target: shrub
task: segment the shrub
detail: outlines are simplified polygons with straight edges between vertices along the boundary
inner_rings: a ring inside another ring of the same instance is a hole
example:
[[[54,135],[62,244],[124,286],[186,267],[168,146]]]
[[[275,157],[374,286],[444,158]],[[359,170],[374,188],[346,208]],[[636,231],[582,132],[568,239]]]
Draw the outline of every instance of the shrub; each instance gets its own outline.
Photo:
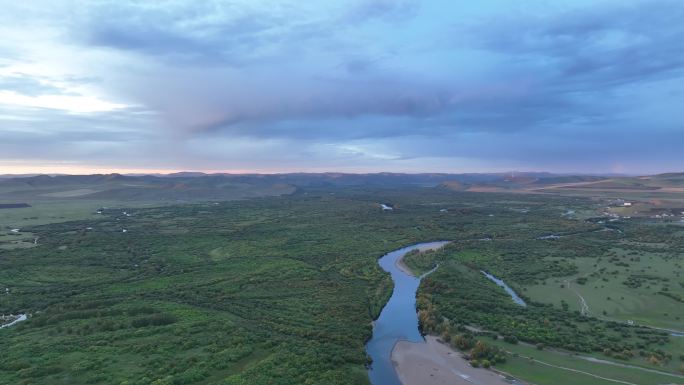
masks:
[[[159,326],[171,324],[176,322],[176,317],[170,314],[164,313],[159,313],[149,316],[136,319],[131,322],[131,326],[135,328],[145,327],[150,326]]]

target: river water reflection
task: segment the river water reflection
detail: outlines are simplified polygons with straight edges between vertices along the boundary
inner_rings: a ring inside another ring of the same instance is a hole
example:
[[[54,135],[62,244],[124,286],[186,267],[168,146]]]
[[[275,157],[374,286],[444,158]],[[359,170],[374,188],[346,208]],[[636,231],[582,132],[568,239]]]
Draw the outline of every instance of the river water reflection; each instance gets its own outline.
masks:
[[[416,292],[421,279],[406,273],[397,266],[397,261],[410,251],[417,249],[436,249],[449,242],[443,241],[417,244],[391,252],[380,258],[379,263],[382,268],[391,274],[394,284],[394,290],[389,300],[374,325],[372,338],[367,344],[366,349],[373,361],[369,374],[372,385],[401,385],[391,360],[391,353],[396,342],[403,340],[414,342],[420,342],[424,340],[418,329],[418,319],[416,311]]]

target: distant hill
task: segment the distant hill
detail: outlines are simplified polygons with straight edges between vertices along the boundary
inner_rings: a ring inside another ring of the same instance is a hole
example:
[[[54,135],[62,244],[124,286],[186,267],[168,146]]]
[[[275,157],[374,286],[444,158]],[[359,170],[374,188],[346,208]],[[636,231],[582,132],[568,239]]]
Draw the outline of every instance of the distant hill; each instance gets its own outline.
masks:
[[[207,174],[196,172],[180,172],[166,175],[133,175],[111,174],[76,175],[34,175],[0,179],[0,203],[10,203],[40,200],[69,199],[84,199],[130,201],[138,200],[163,202],[225,200],[290,194],[302,188],[314,188],[364,186],[380,188],[397,188],[407,186],[436,187],[457,191],[488,192],[507,192],[617,191],[654,191],[664,189],[670,191],[684,188],[684,173],[672,173],[641,177],[577,175],[561,175],[542,172],[479,173],[465,174],[428,173],[416,174],[388,173],[357,174],[339,173],[240,174]]]
[[[520,190],[531,191],[548,186],[560,184],[565,184],[602,181],[608,179],[607,177],[595,176],[571,175],[557,175],[545,173],[509,173],[505,174],[491,174],[489,178],[480,178],[458,182],[450,181],[442,183],[441,186],[455,191],[491,192],[500,191],[516,191]]]
[[[570,192],[574,194],[578,194],[591,195],[599,193],[606,195],[619,196],[635,198],[647,198],[652,199],[663,197],[682,199],[684,192],[684,173],[666,173],[664,174],[642,176],[623,176],[604,178],[593,180],[565,180],[550,184],[540,186],[538,191],[549,192]]]
[[[684,187],[684,173],[666,173],[650,176],[646,176],[638,177],[637,179],[646,185],[655,185],[663,187]]]
[[[131,201],[135,200],[154,201],[202,201],[240,199],[240,198],[289,194],[297,190],[294,186],[273,181],[254,179],[246,183],[237,178],[228,178],[221,176],[192,177],[130,176],[118,174],[97,174],[93,175],[64,175],[54,176],[42,175],[4,179],[0,179],[0,202],[28,201],[63,199],[82,199]]]
[[[33,174],[0,174],[0,179],[5,179],[20,178],[31,177],[40,175],[42,174],[37,174],[31,173]]]

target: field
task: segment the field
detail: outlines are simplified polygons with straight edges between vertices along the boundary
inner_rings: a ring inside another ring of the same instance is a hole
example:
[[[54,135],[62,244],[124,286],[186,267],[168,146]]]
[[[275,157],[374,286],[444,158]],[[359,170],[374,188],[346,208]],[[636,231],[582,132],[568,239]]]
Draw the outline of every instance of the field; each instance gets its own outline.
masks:
[[[36,243],[36,235],[23,230],[24,227],[77,220],[96,219],[98,209],[105,207],[121,207],[136,208],[197,202],[220,201],[294,193],[295,187],[286,183],[280,183],[276,180],[263,181],[256,177],[246,181],[220,177],[197,178],[179,175],[169,177],[141,176],[137,177],[112,174],[110,175],[65,175],[52,177],[44,175],[25,178],[10,178],[0,179],[0,250],[33,247]]]
[[[0,384],[368,384],[364,343],[370,336],[372,323],[392,291],[391,282],[375,261],[384,253],[417,242],[450,239],[453,243],[441,251],[410,255],[405,262],[418,273],[440,265],[421,285],[418,302],[422,329],[468,345],[479,339],[511,353],[484,352],[481,359],[508,357],[494,366],[540,385],[553,383],[550,378],[568,379],[554,384],[593,383],[584,374],[546,366],[514,355],[538,356],[549,362],[609,378],[631,378],[631,383],[653,384],[680,379],[646,370],[678,372],[683,352],[682,339],[643,325],[682,329],[680,301],[683,226],[639,218],[609,222],[602,217],[607,201],[554,195],[458,192],[442,187],[307,186],[287,195],[236,200],[173,204],[151,207],[149,201],[95,201],[81,197],[50,197],[27,202],[33,207],[0,210],[8,239],[24,237],[28,247],[13,246],[0,250],[0,286],[8,292],[0,297],[0,313],[29,314],[29,320],[0,331]],[[479,270],[488,271],[510,284],[529,304],[525,309],[513,303],[506,293],[483,276]],[[627,368],[570,357],[575,353],[643,368]],[[582,314],[575,290],[588,300],[589,314]],[[394,211],[381,210],[380,202],[392,204]],[[8,233],[15,226],[21,229],[18,236]]]
[[[575,262],[579,272],[570,276],[545,280],[542,284],[523,287],[523,293],[536,301],[560,304],[562,300],[569,305],[571,309],[579,311],[583,309],[583,300],[586,305],[585,310],[588,314],[601,318],[633,322],[637,324],[679,330],[684,324],[684,307],[672,306],[673,298],[661,294],[666,293],[684,297],[684,287],[678,284],[684,279],[681,275],[682,268],[680,260],[662,252],[644,252],[633,255],[634,251],[622,248],[617,248],[610,251],[617,257],[605,258],[578,258]]]
[[[32,201],[31,207],[0,209],[0,249],[26,248],[35,246],[37,236],[29,231],[24,230],[28,227],[53,223],[81,220],[97,220],[101,215],[96,212],[103,207],[119,207],[123,205],[136,208],[158,206],[159,203],[145,201],[127,202],[108,200],[64,199],[53,198],[43,199]],[[16,228],[19,232],[13,232]]]
[[[551,385],[561,383],[569,385],[591,384],[600,385],[615,384],[615,380],[638,384],[653,385],[682,382],[684,377],[656,372],[649,368],[644,369],[625,367],[623,362],[615,362],[615,365],[597,363],[575,356],[560,352],[545,350],[539,350],[535,347],[521,344],[512,345],[499,340],[494,340],[486,337],[482,339],[493,345],[498,346],[511,353],[506,363],[500,365],[496,368],[519,378],[524,378],[538,385]]]

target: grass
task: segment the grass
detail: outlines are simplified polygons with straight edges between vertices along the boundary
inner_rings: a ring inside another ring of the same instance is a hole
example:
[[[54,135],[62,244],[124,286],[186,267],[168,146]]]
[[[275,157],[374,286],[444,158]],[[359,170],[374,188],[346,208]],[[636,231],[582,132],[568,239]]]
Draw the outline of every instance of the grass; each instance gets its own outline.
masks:
[[[680,275],[681,259],[671,258],[669,254],[654,252],[638,252],[632,257],[626,244],[624,248],[615,248],[611,250],[619,257],[611,261],[609,258],[586,257],[573,260],[579,271],[572,276],[546,279],[542,284],[526,286],[524,293],[539,302],[558,304],[564,301],[574,310],[580,310],[581,304],[578,294],[584,298],[592,315],[599,317],[624,321],[631,320],[638,324],[679,330],[684,329],[684,307],[672,298],[658,294],[664,288],[678,295],[684,295],[684,287],[678,284],[684,280]],[[646,275],[653,278],[645,281],[638,287],[631,287],[624,284],[631,276]],[[586,277],[587,281],[583,284],[576,283],[578,277]],[[663,245],[639,245],[656,249]],[[628,265],[616,265],[616,262]]]
[[[517,378],[524,378],[525,380],[537,385],[555,385],[559,384],[568,385],[584,385],[588,384],[597,385],[615,385],[616,382],[597,378],[593,376],[581,373],[555,368],[521,357],[512,357],[504,364],[498,365],[497,368],[506,372]],[[573,363],[567,363],[572,367]]]
[[[110,200],[66,199],[43,199],[35,201],[29,201],[31,207],[22,208],[0,209],[0,228],[5,227],[21,228],[24,227],[79,220],[94,220],[100,218],[96,212],[99,208],[106,207],[150,207],[159,205],[151,201],[124,202],[120,201]]]
[[[568,370],[549,366],[530,360],[529,357],[545,363],[588,373],[601,377],[643,385],[652,385],[682,382],[684,378],[665,374],[660,374],[637,369],[611,365],[595,363],[564,353],[546,350],[541,351],[533,347],[522,344],[512,345],[499,340],[493,340],[489,338],[482,338],[487,342],[513,353],[505,364],[498,365],[497,368],[513,375],[531,381],[537,385],[556,384],[562,378],[563,384],[616,384],[617,382],[600,379],[589,375]],[[618,364],[624,363],[617,361]]]
[[[35,247],[37,235],[25,230],[26,227],[81,220],[96,220],[100,216],[95,212],[103,206],[120,207],[122,203],[113,201],[96,201],[77,199],[44,199],[36,200],[30,200],[31,207],[4,209],[0,209],[0,250],[6,250]],[[140,207],[150,206],[150,203],[139,202],[133,205]],[[13,229],[21,229],[19,233],[12,232]]]

